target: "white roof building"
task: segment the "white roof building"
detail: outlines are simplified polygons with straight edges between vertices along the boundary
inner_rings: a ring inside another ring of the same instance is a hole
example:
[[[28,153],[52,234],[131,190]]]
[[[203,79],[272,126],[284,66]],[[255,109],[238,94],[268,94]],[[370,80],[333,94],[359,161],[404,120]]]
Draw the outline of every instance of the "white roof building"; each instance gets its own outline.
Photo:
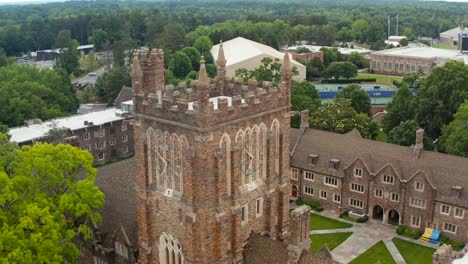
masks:
[[[87,114],[70,116],[46,121],[39,124],[34,124],[27,126],[18,127],[10,129],[8,134],[11,136],[10,141],[20,143],[26,142],[45,137],[51,128],[56,124],[57,128],[61,128],[73,130],[84,128],[90,126],[85,124],[85,122],[92,122],[94,126],[125,119],[124,118],[121,109],[114,108],[93,112]]]
[[[443,49],[428,47],[403,47],[399,48],[389,49],[378,51],[373,52],[372,55],[385,55],[399,57],[404,57],[422,59],[433,59],[436,66],[442,65],[446,62],[450,60],[455,60],[464,61],[466,65],[468,59],[468,55],[465,55],[456,50]]]
[[[297,45],[299,46],[295,46],[289,47],[289,50],[297,50],[302,47],[306,48],[313,52],[317,52],[320,51],[321,48],[326,48],[330,49],[333,48],[337,48],[340,53],[344,55],[351,54],[349,53],[356,52],[364,55],[365,54],[372,52],[372,50],[370,50],[360,47],[351,48],[337,47],[320,46],[316,45]]]
[[[277,58],[282,62],[284,55],[280,52],[271,47],[240,37],[238,37],[222,43],[225,57],[226,59],[226,73],[228,77],[234,77],[236,69],[244,68],[250,70],[252,70],[260,66],[262,59],[266,57]],[[305,80],[306,76],[306,67],[300,63],[291,58],[291,62],[292,66],[297,68],[299,75],[297,76],[293,76],[293,79],[299,81]],[[219,44],[212,47],[211,53],[215,59],[218,57],[219,48]]]

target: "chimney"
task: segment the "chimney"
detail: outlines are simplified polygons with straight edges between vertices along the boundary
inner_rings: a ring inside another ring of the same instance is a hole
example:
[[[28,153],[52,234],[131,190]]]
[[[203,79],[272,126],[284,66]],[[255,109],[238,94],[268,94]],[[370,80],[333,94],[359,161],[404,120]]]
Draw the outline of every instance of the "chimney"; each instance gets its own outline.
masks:
[[[414,147],[413,145],[414,152],[417,158],[419,155],[424,146],[423,145],[424,133],[424,129],[421,128],[416,131],[416,141]]]
[[[309,126],[309,111],[307,110],[303,110],[303,112],[302,110],[300,114],[301,116],[301,121],[300,128],[308,128]]]

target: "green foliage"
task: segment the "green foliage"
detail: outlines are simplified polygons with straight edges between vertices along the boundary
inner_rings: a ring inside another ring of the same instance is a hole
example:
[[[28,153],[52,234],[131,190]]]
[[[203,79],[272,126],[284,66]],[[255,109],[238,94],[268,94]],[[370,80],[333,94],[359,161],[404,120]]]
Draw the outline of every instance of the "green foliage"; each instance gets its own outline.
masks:
[[[424,246],[408,241],[396,237],[392,239],[392,240],[396,247],[403,257],[407,264],[432,263],[432,257],[436,249]]]
[[[320,77],[322,73],[325,68],[324,64],[322,62],[319,57],[314,57],[313,59],[308,62],[304,63],[303,63],[306,67],[306,78],[308,81],[312,81],[313,79],[318,78]]]
[[[104,195],[95,185],[96,170],[92,167],[93,159],[90,153],[72,146],[60,144],[56,146],[37,142],[33,147],[28,146],[14,152],[14,158],[8,166],[13,168],[7,173],[0,171],[0,245],[0,263],[52,263],[75,262],[79,256],[79,251],[72,242],[78,236],[86,239],[90,237],[92,223],[98,223],[102,220],[97,210],[103,206]]]
[[[346,60],[354,64],[355,65],[360,69],[366,68],[369,67],[369,63],[367,59],[359,53],[357,52],[351,52],[350,54],[346,55]]]
[[[371,101],[369,96],[365,90],[361,89],[360,85],[352,84],[347,86],[341,90],[337,92],[336,98],[342,98],[351,100],[351,105],[355,111],[356,110],[359,113],[364,113],[370,116],[371,116]]]
[[[291,110],[296,111],[309,110],[309,113],[313,112],[317,107],[321,104],[318,91],[315,88],[310,82],[304,81],[300,83],[292,80],[291,105]],[[300,116],[296,115],[291,118],[291,126],[297,128],[300,126]]]
[[[393,128],[397,126],[402,122],[409,120],[414,119],[415,115],[416,105],[416,97],[408,87],[405,85],[399,89],[393,97],[391,101],[387,104],[386,109],[387,112],[384,117],[383,122],[383,128],[385,132],[389,133]]]
[[[91,35],[89,38],[89,42],[93,44],[94,44],[94,49],[97,51],[103,50],[106,46],[106,41],[108,41],[108,33],[104,30],[99,28],[94,30],[93,30]]]
[[[349,221],[360,223],[363,223],[368,221],[369,219],[367,215],[361,216],[363,217],[357,217],[359,218],[349,216],[349,212],[348,211],[344,211],[340,213],[339,217],[345,219]]]
[[[112,50],[113,58],[113,66],[116,67],[123,67],[125,62],[125,50],[122,44],[120,43],[119,43],[115,45],[114,46]]]
[[[115,67],[110,71],[99,77],[96,82],[95,90],[96,95],[101,99],[107,101],[108,105],[112,105],[117,97],[120,91],[123,86],[131,86],[131,78],[129,69],[125,67]]]
[[[400,235],[415,239],[417,239],[423,234],[418,230],[414,230],[408,227],[403,225],[399,225],[396,230],[396,233]]]
[[[439,148],[444,151],[448,153],[461,156],[468,157],[468,99],[466,99],[464,103],[460,105],[459,109],[454,116],[454,120],[449,124],[442,127],[442,134],[439,138]]]
[[[56,62],[56,67],[58,68],[62,68],[69,74],[73,73],[77,76],[79,74],[80,66],[79,60],[80,56],[80,54],[77,48],[79,44],[76,40],[73,40],[68,43],[68,46],[64,49],[63,49]]]
[[[323,211],[323,207],[322,207],[320,202],[319,201],[311,200],[297,200],[296,203],[296,205],[300,206],[306,204],[304,205],[308,205],[312,210],[320,212]]]
[[[402,121],[400,124],[389,131],[387,139],[387,142],[404,146],[410,146],[414,144],[415,144],[416,135],[416,131],[417,131],[419,127],[415,120],[405,120],[407,121]]]
[[[242,78],[245,84],[249,79],[255,78],[258,82],[260,84],[265,81],[271,81],[274,85],[278,85],[281,80],[281,66],[280,60],[276,58],[274,60],[270,57],[264,57],[261,61],[262,64],[258,67],[252,70],[248,70],[243,68],[237,69],[235,72],[235,76]],[[292,71],[292,75],[295,76],[299,74],[296,67],[293,67]]]
[[[331,63],[336,62],[338,62],[342,60],[342,56],[338,50],[337,48],[326,48],[324,47],[320,49],[324,54],[324,65],[328,67]]]
[[[5,53],[3,49],[3,48],[0,47],[0,67],[6,66],[10,63],[8,63],[8,58]]]
[[[417,101],[416,120],[425,130],[428,136],[434,139],[440,136],[442,126],[449,124],[453,120],[453,116],[459,107],[468,97],[468,90],[466,85],[468,82],[468,66],[460,61],[451,61],[440,67],[436,67],[426,79],[422,82],[418,92]]]
[[[324,78],[329,78],[333,77],[337,80],[341,77],[346,78],[344,79],[348,80],[356,76],[357,76],[357,71],[358,71],[357,67],[353,63],[347,62],[332,62],[326,69],[323,73]]]
[[[418,72],[409,73],[404,76],[403,81],[404,82],[410,86],[410,87],[419,88],[421,83],[426,77],[426,76],[422,71],[418,71]]]
[[[311,52],[311,50],[305,47],[300,47],[297,49],[297,53],[301,54],[303,53],[307,53]]]
[[[213,47],[213,43],[209,37],[205,36],[202,36],[198,38],[193,45],[193,47],[197,49],[202,55],[207,56],[210,52],[211,48]]]
[[[348,228],[352,227],[352,224],[347,223],[333,219],[327,217],[312,213],[310,217],[310,229],[313,230],[337,229],[342,228]]]
[[[183,25],[179,23],[170,23],[165,25],[163,30],[152,45],[153,46],[161,48],[165,50],[165,52],[179,50],[184,45],[185,39],[184,40],[185,34],[185,30]]]
[[[61,30],[57,35],[54,46],[56,48],[63,49],[69,46],[72,41],[71,35],[71,31],[69,30]]]
[[[169,65],[169,69],[171,70],[175,77],[182,79],[190,72],[192,71],[192,66],[190,58],[183,52],[179,51],[174,54],[174,55]]]
[[[59,71],[55,71],[47,69],[41,70],[33,67],[14,65],[15,64],[0,68],[0,122],[9,126],[15,126],[22,125],[26,119],[39,118],[44,120],[75,113],[79,105],[73,88],[67,75]]]
[[[454,250],[456,251],[460,251],[464,248],[465,244],[463,241],[449,239],[448,237],[442,236],[441,236],[440,240],[440,244],[444,244],[451,245]]]
[[[186,47],[182,49],[181,52],[185,53],[189,58],[191,62],[192,68],[194,70],[198,71],[200,66],[200,59],[201,55],[199,51],[196,48],[192,47]]]
[[[363,137],[368,138],[375,138],[378,128],[376,125],[367,114],[358,113],[352,108],[350,99],[335,99],[337,100],[324,104],[312,113],[310,123],[312,128],[322,129],[320,130],[330,131],[343,134],[348,132],[356,128]]]

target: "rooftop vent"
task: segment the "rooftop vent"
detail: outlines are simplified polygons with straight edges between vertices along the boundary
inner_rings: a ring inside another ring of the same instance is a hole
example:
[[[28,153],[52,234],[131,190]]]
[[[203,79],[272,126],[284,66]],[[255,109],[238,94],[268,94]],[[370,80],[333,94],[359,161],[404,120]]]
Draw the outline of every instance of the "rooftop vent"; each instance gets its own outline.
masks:
[[[340,160],[336,159],[331,159],[329,162],[329,169],[333,169],[335,170],[339,168]]]

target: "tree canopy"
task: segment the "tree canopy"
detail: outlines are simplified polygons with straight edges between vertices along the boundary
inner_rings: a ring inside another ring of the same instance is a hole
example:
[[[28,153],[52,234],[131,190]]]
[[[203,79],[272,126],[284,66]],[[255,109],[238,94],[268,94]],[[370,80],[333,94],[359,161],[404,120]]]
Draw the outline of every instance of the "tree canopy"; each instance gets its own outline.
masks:
[[[291,110],[296,111],[309,110],[309,114],[310,113],[316,110],[321,104],[318,91],[315,89],[314,85],[309,82],[305,81],[301,82],[292,81],[291,102]],[[291,123],[292,127],[298,128],[300,125],[300,116],[296,115],[296,116],[291,117]]]
[[[98,97],[108,103],[108,105],[112,105],[117,97],[120,91],[123,86],[131,86],[131,78],[129,69],[125,67],[121,67],[117,66],[110,71],[99,77],[96,82],[95,92]]]
[[[387,142],[404,146],[410,146],[414,144],[415,144],[416,136],[416,132],[419,128],[418,125],[415,120],[405,120],[407,121],[402,121],[399,125],[395,127],[388,133]]]
[[[336,98],[341,98],[350,99],[351,101],[351,105],[355,111],[356,110],[359,113],[364,113],[370,116],[371,116],[371,100],[369,96],[366,91],[362,89],[359,85],[355,84],[352,84],[347,86],[341,90],[337,92]]]
[[[448,153],[461,156],[468,157],[468,99],[466,99],[463,104],[461,104],[457,111],[454,115],[454,120],[447,125],[442,127],[442,133],[439,144],[440,149]]]
[[[248,70],[244,68],[237,69],[235,72],[235,76],[242,78],[246,82],[250,79],[255,78],[260,85],[264,81],[269,81],[276,85],[280,84],[281,78],[281,65],[280,60],[276,58],[274,59],[270,57],[264,57],[261,61],[262,64],[258,67],[252,70]],[[297,76],[299,73],[296,67],[293,65],[292,72],[292,76]]]
[[[357,76],[358,69],[357,68],[353,63],[349,62],[332,62],[325,70],[322,75],[326,78],[333,78],[337,80],[342,77],[346,79],[349,79],[354,77]]]
[[[414,119],[415,115],[416,105],[416,98],[412,91],[407,87],[409,86],[405,85],[400,88],[393,97],[391,101],[387,104],[386,109],[387,112],[384,117],[383,122],[383,128],[387,133],[397,126],[402,122],[409,120]]]
[[[60,144],[56,146],[44,143],[36,143],[33,147],[27,146],[20,150],[6,150],[11,155],[5,166],[12,168],[8,171],[0,170],[0,246],[0,263],[52,263],[75,262],[79,256],[79,251],[73,242],[78,237],[89,238],[91,230],[90,225],[101,221],[101,216],[95,211],[102,207],[104,200],[104,195],[95,185],[96,170],[92,167],[93,159],[90,153],[72,146]],[[0,135],[0,157],[5,155],[2,140]]]

